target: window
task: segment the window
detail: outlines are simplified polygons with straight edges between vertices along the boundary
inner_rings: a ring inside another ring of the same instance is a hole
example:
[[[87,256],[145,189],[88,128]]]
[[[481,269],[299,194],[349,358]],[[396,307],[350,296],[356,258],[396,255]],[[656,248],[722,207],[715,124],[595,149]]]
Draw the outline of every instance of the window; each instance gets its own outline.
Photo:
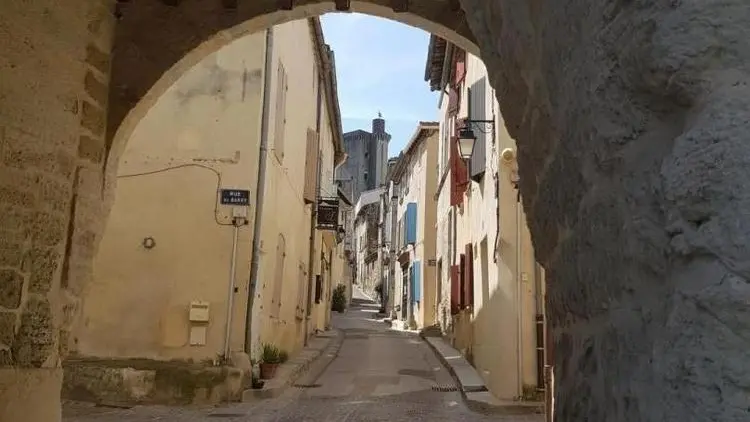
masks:
[[[479,124],[472,128],[476,135],[476,139],[473,152],[469,164],[470,176],[475,182],[480,182],[486,171],[486,145],[491,136],[487,136],[491,133],[491,127],[486,124]],[[468,116],[470,120],[488,120],[493,117],[487,116],[486,107],[486,76],[476,82],[467,90]],[[494,138],[490,140],[494,143]]]
[[[286,100],[288,88],[288,83],[287,74],[283,65],[280,61],[279,64],[277,74],[276,97],[275,122],[274,133],[274,152],[278,160],[282,163],[284,156],[284,144],[286,120]]]
[[[320,157],[319,156],[318,136],[315,130],[309,128],[307,131],[306,150],[305,179],[303,194],[303,198],[306,203],[311,203],[315,202],[317,193],[318,185],[317,181],[319,168],[318,165]]]
[[[366,172],[364,172],[364,180],[367,181],[368,179],[368,173]]]
[[[307,273],[305,269],[304,261],[299,263],[298,287],[298,291],[297,306],[296,315],[297,319],[301,320],[305,313],[305,305]]]
[[[280,313],[282,292],[285,261],[286,254],[285,247],[285,239],[281,232],[278,236],[276,252],[275,277],[274,278],[273,292],[271,310],[271,316],[278,318]]]

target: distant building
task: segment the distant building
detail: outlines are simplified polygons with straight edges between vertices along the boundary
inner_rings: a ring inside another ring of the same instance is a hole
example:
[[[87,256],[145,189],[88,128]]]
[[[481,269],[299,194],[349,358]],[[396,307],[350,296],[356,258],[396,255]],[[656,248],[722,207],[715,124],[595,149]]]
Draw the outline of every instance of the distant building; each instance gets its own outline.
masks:
[[[388,169],[388,147],[392,136],[385,131],[385,121],[379,113],[378,118],[372,120],[372,133],[364,130],[355,130],[344,134],[344,146],[348,161],[337,170],[336,180],[342,190],[351,200],[356,202],[364,191],[376,189],[384,186]]]

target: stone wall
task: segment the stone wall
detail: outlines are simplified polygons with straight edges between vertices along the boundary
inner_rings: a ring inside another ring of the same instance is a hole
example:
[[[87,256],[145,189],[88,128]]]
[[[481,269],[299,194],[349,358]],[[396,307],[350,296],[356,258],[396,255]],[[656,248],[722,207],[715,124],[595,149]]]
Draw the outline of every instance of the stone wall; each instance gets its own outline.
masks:
[[[748,225],[750,148],[745,138],[749,132],[750,8],[746,0],[461,0],[498,94],[509,131],[518,142],[522,192],[538,258],[547,268],[550,324],[555,331],[557,420],[629,421],[746,420],[749,406],[746,360],[750,338]],[[26,370],[0,369],[0,420],[51,421],[59,419],[60,356],[64,354],[104,218],[101,183],[110,49],[114,15],[107,0],[0,2],[0,23],[4,29],[0,93],[0,362]],[[277,1],[243,2],[232,10],[205,10],[221,3],[185,0],[181,7],[194,6],[189,13],[174,13],[158,2],[128,2],[142,8],[130,27],[118,24],[119,47],[131,53],[119,62],[131,77],[114,84],[116,119],[110,122],[113,129],[166,70],[208,37],[241,21],[236,10],[246,13],[254,4],[274,19],[253,21],[258,27],[310,12],[332,10],[331,2],[301,1],[306,13],[280,15]],[[423,1],[415,4],[425,21],[403,19],[454,36],[464,48],[470,39],[461,16],[448,1]],[[385,10],[386,0],[366,2]]]
[[[46,0],[34,0],[26,2],[3,2],[0,6],[0,26],[4,30],[0,69],[0,216],[0,368],[0,419],[17,421],[36,420],[56,420],[59,416],[60,359],[66,353],[70,330],[75,320],[86,281],[90,278],[91,262],[104,216],[101,211],[101,170],[103,159],[111,38],[113,18],[108,0],[74,0],[63,3]]]
[[[749,220],[746,209],[750,202],[750,145],[746,140],[749,128],[750,6],[745,0],[704,1],[534,0],[461,0],[480,46],[510,132],[518,140],[522,190],[538,257],[548,270],[549,317],[556,341],[556,421],[611,421],[746,420],[750,403],[746,363],[750,343]]]

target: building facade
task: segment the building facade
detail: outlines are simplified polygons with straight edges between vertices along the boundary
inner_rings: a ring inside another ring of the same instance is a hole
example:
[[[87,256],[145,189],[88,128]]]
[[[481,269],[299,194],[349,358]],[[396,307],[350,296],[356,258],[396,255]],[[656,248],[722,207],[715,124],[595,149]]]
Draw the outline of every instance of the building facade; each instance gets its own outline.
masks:
[[[374,297],[376,287],[381,281],[381,270],[379,250],[380,246],[379,229],[380,199],[384,189],[379,188],[362,192],[354,208],[353,221],[354,228],[353,233],[355,279],[360,288],[369,296]]]
[[[517,188],[518,178],[514,141],[507,132],[494,92],[488,82],[487,70],[480,59],[433,35],[427,60],[426,79],[434,90],[440,90],[440,126],[439,159],[432,170],[439,180],[437,191],[437,245],[438,303],[436,317],[444,333],[477,369],[494,395],[502,399],[538,399],[539,393],[545,387],[544,272],[536,263],[529,233]],[[458,143],[459,137],[470,138],[476,138],[469,159],[461,156]],[[461,131],[471,129],[471,134]]]
[[[339,199],[333,173],[344,158],[340,113],[338,108],[333,54],[323,39],[318,19],[290,22],[241,39],[214,53],[176,82],[138,126],[126,148],[119,169],[115,203],[95,263],[94,277],[83,311],[81,335],[74,342],[78,356],[231,362],[235,354],[256,355],[262,343],[271,343],[292,354],[301,348],[311,334],[329,326],[331,289],[344,272],[344,249],[337,221],[321,221],[321,199]]]
[[[397,311],[395,316],[402,325],[413,328],[424,328],[434,324],[437,304],[436,253],[435,225],[436,221],[436,206],[435,195],[437,184],[437,178],[434,169],[437,159],[439,126],[438,122],[420,122],[413,136],[400,155],[391,175],[393,185],[398,187],[397,203],[392,203],[390,220],[396,219],[396,234],[392,241],[394,245],[395,259],[390,261],[390,265],[393,270],[393,301]]]

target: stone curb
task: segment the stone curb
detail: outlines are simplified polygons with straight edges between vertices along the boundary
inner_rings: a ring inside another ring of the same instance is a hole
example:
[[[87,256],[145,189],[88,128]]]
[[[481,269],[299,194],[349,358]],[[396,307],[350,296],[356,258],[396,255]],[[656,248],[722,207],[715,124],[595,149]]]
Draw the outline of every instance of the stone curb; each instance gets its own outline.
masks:
[[[249,402],[278,397],[290,386],[294,384],[310,367],[314,363],[318,360],[322,360],[327,355],[332,354],[337,355],[343,341],[343,331],[336,329],[332,329],[312,339],[309,345],[302,350],[297,356],[285,363],[279,366],[275,377],[270,380],[266,380],[262,389],[245,389],[242,394],[242,402]]]
[[[420,332],[420,337],[428,344],[440,361],[447,369],[459,387],[459,391],[468,408],[473,411],[488,414],[519,415],[544,413],[543,404],[535,402],[501,401],[494,397],[488,390],[482,379],[477,372],[460,353],[441,337],[426,336]]]

